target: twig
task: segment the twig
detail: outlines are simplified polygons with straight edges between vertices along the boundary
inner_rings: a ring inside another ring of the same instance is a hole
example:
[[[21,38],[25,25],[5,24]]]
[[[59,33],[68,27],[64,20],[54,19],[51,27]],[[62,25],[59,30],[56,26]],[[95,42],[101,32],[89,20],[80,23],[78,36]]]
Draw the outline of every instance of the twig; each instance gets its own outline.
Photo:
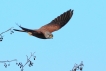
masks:
[[[29,63],[29,67],[33,66],[33,64],[31,60],[30,60],[33,55],[34,57],[34,61],[36,57],[37,56],[34,56],[35,51],[32,55],[32,52],[31,55],[28,59],[28,56],[26,54],[27,58],[27,61],[23,66],[22,62],[16,63],[19,67],[20,65],[21,71],[23,71],[25,66]]]
[[[29,67],[33,66],[33,64],[31,60],[30,60],[33,55],[35,61],[36,56],[34,56],[35,51],[32,55],[32,52],[31,55],[28,59],[28,56],[26,54],[27,58],[27,62],[23,65],[21,62],[17,63],[17,59],[4,61],[0,61],[0,63],[4,63],[5,68],[6,68],[8,67],[6,66],[10,66],[10,62],[16,61],[16,65],[20,66],[21,70],[22,71],[23,71],[23,69],[25,66],[26,65],[29,63]],[[9,64],[7,65],[7,61]]]
[[[15,60],[12,60],[8,61],[10,60],[4,61],[0,61],[0,63],[4,63],[5,68],[6,68],[8,67],[6,66],[10,66],[10,62],[17,61],[17,59],[13,59]],[[7,61],[9,64],[7,65]]]
[[[11,33],[9,34],[15,33],[10,29],[14,28],[12,26],[11,28],[5,31],[0,34],[0,41],[2,41],[4,36],[2,36],[2,34],[11,30]]]
[[[76,63],[71,71],[75,71],[80,69],[80,71],[82,71],[83,65],[84,67],[83,61],[81,61],[81,63],[79,65],[77,64]]]
[[[5,61],[0,61],[0,63],[4,63],[8,62],[17,61],[17,59],[12,60],[8,61],[9,60]]]
[[[11,28],[5,31],[0,34],[1,35],[6,32],[10,31],[13,27],[11,27]]]
[[[27,58],[27,62],[23,65],[22,70],[29,61],[30,63],[30,59],[33,55],[34,56],[35,51],[32,55],[32,52],[31,55],[28,59],[28,56],[26,54]]]

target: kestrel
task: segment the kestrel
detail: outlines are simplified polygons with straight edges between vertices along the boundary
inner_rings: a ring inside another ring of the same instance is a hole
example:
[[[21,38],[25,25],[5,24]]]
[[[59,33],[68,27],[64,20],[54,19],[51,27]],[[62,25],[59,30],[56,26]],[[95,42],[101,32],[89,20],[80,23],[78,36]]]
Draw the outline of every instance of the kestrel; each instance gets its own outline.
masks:
[[[71,9],[67,11],[62,14],[53,20],[49,23],[45,25],[38,29],[34,30],[26,28],[23,27],[18,25],[22,30],[13,29],[13,30],[21,32],[25,32],[29,34],[38,38],[45,39],[49,39],[53,38],[53,36],[52,32],[56,31],[60,29],[65,25],[67,24],[65,23],[69,23],[68,22],[71,18],[73,14],[73,9],[72,11]]]

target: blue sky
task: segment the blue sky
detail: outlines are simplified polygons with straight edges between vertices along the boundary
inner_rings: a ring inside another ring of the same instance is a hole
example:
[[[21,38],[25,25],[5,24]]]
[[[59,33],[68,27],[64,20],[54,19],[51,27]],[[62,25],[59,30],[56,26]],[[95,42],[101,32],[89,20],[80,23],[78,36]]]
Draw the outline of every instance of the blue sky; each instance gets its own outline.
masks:
[[[26,55],[30,56],[30,52],[36,52],[35,55],[36,55],[36,59],[34,62],[34,66],[30,68],[27,65],[24,69],[24,71],[67,71],[71,70],[74,64],[77,63],[79,64],[82,60],[84,63],[84,67],[83,71],[103,71],[105,67],[106,58],[105,54],[106,54],[106,27],[106,1],[104,0],[4,0],[0,0],[0,32],[2,32],[12,27],[13,27],[17,29],[21,29],[14,23],[17,23],[24,27],[32,29],[37,29],[46,24],[64,12],[70,9],[74,9],[74,13],[72,19],[61,29],[59,31],[53,32],[54,37],[55,38],[46,40],[37,38],[29,35],[27,33],[15,32],[15,33],[11,35],[10,32],[3,34],[4,38],[4,40],[0,43],[1,47],[0,56],[0,61],[16,59],[20,62],[26,63]],[[19,67],[15,65],[15,62],[12,62],[10,67],[6,68],[5,69],[2,63],[0,65],[0,69],[3,71],[11,71],[15,70],[16,71],[20,71]]]

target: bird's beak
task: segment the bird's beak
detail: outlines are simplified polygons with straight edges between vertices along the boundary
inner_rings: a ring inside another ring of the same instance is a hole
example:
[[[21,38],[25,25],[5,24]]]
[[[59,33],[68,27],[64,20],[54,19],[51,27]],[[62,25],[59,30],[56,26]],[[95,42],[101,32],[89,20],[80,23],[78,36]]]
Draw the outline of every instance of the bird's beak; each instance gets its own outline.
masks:
[[[53,36],[49,37],[52,39],[53,39]]]

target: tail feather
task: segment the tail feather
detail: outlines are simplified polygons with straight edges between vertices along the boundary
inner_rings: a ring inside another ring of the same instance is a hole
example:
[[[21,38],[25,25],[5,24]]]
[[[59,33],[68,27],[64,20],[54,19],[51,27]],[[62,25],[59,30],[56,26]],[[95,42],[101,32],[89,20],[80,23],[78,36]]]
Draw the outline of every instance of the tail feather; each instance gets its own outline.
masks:
[[[27,31],[21,30],[13,29],[14,31],[25,32]]]
[[[23,32],[33,32],[34,30],[26,28],[25,28],[21,26],[16,23],[17,27],[18,25],[22,30],[13,29],[13,30]]]

